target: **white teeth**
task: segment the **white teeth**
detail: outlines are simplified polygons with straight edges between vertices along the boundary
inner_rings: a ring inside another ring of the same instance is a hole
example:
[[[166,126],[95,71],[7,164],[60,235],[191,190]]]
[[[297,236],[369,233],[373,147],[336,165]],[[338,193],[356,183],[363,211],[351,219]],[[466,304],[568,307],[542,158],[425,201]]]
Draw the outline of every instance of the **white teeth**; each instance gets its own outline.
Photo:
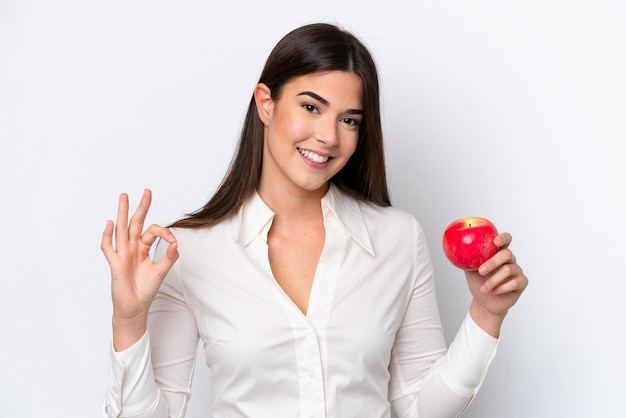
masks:
[[[314,162],[319,163],[325,163],[330,158],[327,156],[321,156],[313,152],[305,150],[298,148],[299,153],[304,156],[308,159]]]

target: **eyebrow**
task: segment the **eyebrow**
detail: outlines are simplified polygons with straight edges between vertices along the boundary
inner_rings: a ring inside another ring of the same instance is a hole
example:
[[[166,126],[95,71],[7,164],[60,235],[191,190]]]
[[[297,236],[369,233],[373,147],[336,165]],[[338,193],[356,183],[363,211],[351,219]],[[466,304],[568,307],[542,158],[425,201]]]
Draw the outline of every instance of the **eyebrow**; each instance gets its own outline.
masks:
[[[304,96],[302,95],[308,96],[318,101],[324,105],[324,106],[328,106],[330,104],[327,100],[315,93],[310,91],[304,91],[300,93],[296,96]],[[364,114],[363,110],[359,109],[348,109],[345,113],[362,115]]]

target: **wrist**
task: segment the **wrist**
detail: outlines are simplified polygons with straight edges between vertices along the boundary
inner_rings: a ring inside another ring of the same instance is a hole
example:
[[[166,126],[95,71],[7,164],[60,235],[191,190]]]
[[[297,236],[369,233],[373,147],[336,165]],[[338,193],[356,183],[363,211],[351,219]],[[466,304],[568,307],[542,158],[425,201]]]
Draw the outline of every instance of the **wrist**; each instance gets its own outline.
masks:
[[[472,300],[469,311],[472,318],[476,324],[488,334],[495,338],[499,338],[501,327],[507,312],[500,314],[495,314],[489,311],[479,304],[476,300]]]
[[[130,318],[119,317],[114,314],[112,319],[113,341],[113,346],[116,351],[123,351],[135,344],[145,333],[147,329],[147,315],[140,315]]]

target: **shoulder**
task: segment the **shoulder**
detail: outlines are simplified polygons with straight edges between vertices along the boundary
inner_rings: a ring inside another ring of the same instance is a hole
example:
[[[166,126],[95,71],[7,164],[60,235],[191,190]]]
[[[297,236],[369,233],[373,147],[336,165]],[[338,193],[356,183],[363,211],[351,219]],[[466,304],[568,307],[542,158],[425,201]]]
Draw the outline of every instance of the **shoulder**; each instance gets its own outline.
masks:
[[[360,203],[361,210],[370,238],[373,243],[384,242],[388,245],[397,245],[397,248],[412,248],[417,252],[423,252],[427,247],[427,243],[425,233],[420,223],[412,213],[392,206],[383,207],[366,203]]]
[[[205,254],[215,252],[217,249],[227,247],[229,243],[233,243],[234,241],[232,230],[233,228],[233,217],[229,217],[215,225],[197,228],[188,228],[172,227],[171,230],[177,241],[181,257],[196,254]]]
[[[369,228],[376,228],[391,229],[403,228],[406,232],[406,228],[412,229],[420,226],[414,215],[406,211],[393,206],[388,206],[386,207],[364,202],[359,202],[359,204],[363,217]]]
[[[198,241],[202,241],[209,237],[216,232],[214,225],[210,227],[194,228],[184,228],[176,227],[170,228],[173,234],[179,242],[185,245],[189,243],[198,243]]]
[[[327,203],[342,221],[353,224],[360,221],[361,217],[369,230],[380,228],[384,229],[389,228],[407,228],[417,223],[414,216],[408,212],[393,206],[383,206],[357,198],[338,187],[333,184],[322,201]]]

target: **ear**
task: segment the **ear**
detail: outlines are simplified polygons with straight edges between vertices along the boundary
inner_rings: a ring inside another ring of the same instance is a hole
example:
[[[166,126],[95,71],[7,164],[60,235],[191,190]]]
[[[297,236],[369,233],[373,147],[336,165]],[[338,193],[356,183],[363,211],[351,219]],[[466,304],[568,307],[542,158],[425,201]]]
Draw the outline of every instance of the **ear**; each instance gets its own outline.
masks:
[[[254,97],[257,109],[257,112],[263,124],[267,126],[271,120],[273,113],[274,103],[271,96],[271,91],[269,87],[263,83],[259,83],[255,88],[254,93]]]

